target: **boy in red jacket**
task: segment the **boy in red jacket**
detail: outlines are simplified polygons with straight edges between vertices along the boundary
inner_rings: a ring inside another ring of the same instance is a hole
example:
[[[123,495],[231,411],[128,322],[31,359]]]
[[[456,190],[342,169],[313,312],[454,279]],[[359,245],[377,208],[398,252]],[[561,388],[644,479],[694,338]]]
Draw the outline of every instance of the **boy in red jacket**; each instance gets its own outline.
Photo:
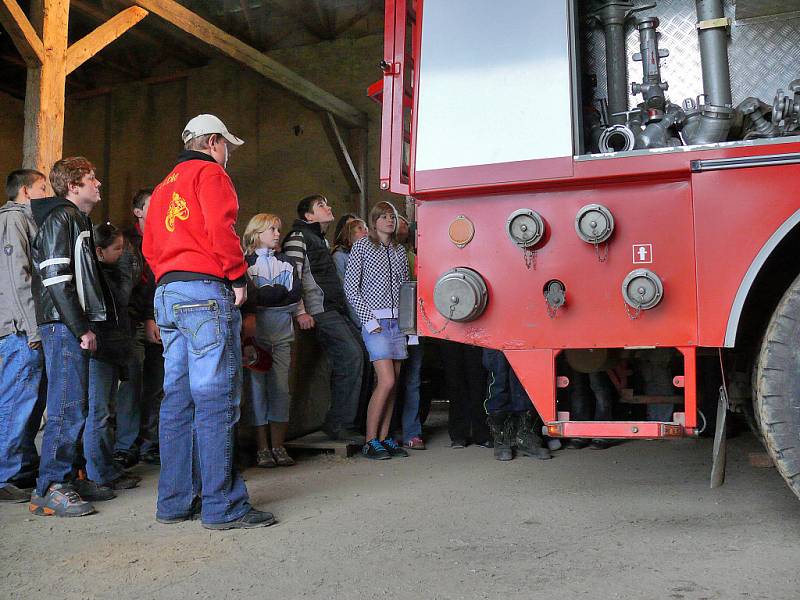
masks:
[[[230,133],[220,119],[212,115],[200,115],[190,120],[182,134],[185,150],[180,154],[177,165],[153,191],[145,224],[142,251],[156,277],[155,314],[164,347],[165,373],[160,425],[161,468],[156,519],[163,524],[189,520],[200,511],[203,527],[210,529],[252,528],[274,524],[273,514],[252,509],[243,480],[232,467],[234,427],[240,416],[241,372],[240,307],[246,299],[246,264],[234,226],[238,211],[238,199],[231,180],[225,170],[230,151],[245,142]],[[193,468],[193,443],[200,463]]]

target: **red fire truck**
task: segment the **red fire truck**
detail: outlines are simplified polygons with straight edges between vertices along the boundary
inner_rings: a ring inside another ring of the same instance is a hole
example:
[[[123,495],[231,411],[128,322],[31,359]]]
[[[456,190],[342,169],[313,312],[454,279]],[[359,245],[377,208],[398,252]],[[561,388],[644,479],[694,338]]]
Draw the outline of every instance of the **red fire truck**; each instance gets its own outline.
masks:
[[[645,5],[613,0],[387,0],[383,78],[369,92],[383,102],[380,187],[415,199],[419,277],[411,312],[420,335],[502,350],[531,397],[549,436],[577,438],[674,438],[698,435],[708,420],[698,402],[698,390],[719,389],[718,446],[724,442],[724,417],[730,409],[747,415],[791,489],[800,496],[800,174],[800,22],[784,2],[673,0]],[[574,373],[615,372],[622,402],[634,407],[626,420],[584,421],[571,418],[568,403],[558,402]],[[654,366],[668,376],[671,389],[655,393],[636,383],[638,373],[652,373]],[[635,403],[673,403],[667,418],[647,419]]]

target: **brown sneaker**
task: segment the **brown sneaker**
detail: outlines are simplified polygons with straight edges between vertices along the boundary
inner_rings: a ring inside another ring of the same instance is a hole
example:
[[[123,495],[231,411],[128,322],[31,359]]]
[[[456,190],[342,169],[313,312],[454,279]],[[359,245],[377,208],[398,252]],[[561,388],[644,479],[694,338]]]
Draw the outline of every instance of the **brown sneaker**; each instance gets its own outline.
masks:
[[[272,448],[272,453],[277,466],[285,467],[292,466],[296,464],[294,460],[290,457],[284,447],[278,448]]]

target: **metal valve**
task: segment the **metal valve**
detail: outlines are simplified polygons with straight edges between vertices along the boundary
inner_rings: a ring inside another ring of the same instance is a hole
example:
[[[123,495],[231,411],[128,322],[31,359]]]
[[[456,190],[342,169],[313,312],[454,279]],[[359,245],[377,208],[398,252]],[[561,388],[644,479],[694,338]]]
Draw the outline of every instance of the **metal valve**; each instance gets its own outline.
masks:
[[[628,274],[625,278],[622,284],[622,293],[625,303],[632,308],[638,311],[651,309],[659,304],[663,296],[663,285],[661,279],[653,272],[647,269],[636,269]]]
[[[488,290],[484,280],[479,273],[471,269],[463,267],[457,267],[441,275],[434,286],[434,303],[438,312],[450,321],[461,322],[471,321],[479,317],[486,308],[488,300]]]
[[[543,237],[545,233],[545,224],[542,218],[537,212],[530,209],[520,209],[515,211],[508,217],[506,227],[508,236],[514,244],[521,248],[529,248],[537,244]]]
[[[544,287],[543,292],[548,309],[548,315],[553,319],[556,315],[558,310],[566,304],[566,289],[564,283],[558,280],[554,279],[547,282]]]
[[[575,224],[575,229],[578,236],[582,241],[592,244],[599,244],[609,239],[613,233],[614,229],[614,219],[610,210],[603,206],[598,204],[589,204],[581,208],[576,215]]]

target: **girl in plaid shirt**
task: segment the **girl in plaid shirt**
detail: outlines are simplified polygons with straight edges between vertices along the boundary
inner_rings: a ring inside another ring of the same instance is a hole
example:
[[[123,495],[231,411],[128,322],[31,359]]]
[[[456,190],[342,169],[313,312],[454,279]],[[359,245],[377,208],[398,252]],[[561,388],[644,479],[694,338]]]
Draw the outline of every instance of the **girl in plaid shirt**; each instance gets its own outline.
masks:
[[[369,235],[354,244],[349,257],[345,274],[344,287],[348,301],[355,310],[362,324],[362,336],[377,376],[377,384],[370,399],[367,412],[367,441],[362,451],[367,458],[380,460],[409,455],[388,435],[395,399],[395,385],[403,359],[407,358],[406,336],[400,332],[397,321],[400,285],[409,279],[407,257],[404,247],[397,242],[396,235],[398,218],[396,209],[389,202],[378,202],[369,214]]]

